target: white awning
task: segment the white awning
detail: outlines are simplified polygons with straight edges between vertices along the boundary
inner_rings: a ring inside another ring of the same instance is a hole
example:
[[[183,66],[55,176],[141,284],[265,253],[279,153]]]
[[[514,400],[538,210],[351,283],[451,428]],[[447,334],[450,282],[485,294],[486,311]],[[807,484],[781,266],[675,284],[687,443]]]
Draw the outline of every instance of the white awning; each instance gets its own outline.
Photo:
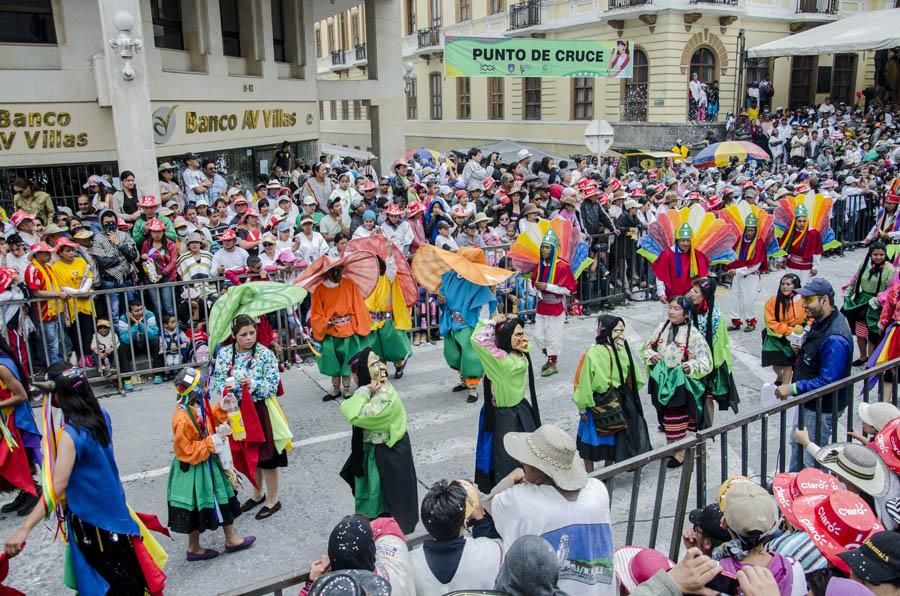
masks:
[[[886,9],[857,14],[805,31],[766,43],[746,50],[749,58],[848,53],[870,50],[888,49],[900,46],[900,9]]]
[[[332,156],[347,157],[358,160],[365,160],[369,158],[369,153],[366,151],[344,146],[325,143],[321,143],[321,154]]]

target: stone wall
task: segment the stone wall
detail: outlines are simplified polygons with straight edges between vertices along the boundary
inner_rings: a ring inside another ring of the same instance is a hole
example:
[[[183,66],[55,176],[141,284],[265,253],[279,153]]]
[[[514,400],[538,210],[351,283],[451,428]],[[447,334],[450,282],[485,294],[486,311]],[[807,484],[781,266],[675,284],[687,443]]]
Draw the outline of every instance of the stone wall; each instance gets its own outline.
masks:
[[[697,124],[679,123],[638,123],[611,123],[615,134],[612,146],[614,150],[632,149],[669,150],[679,138],[688,146],[702,142],[708,131],[712,130],[719,141],[724,140],[725,132],[724,123]]]

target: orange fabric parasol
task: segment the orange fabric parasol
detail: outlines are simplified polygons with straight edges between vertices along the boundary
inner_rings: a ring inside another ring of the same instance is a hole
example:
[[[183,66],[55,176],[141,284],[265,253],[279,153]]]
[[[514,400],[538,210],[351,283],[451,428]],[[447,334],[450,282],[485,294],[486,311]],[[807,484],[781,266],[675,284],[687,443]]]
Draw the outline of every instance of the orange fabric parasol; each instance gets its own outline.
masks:
[[[377,284],[379,270],[376,256],[369,251],[358,251],[352,253],[348,253],[338,259],[325,255],[321,256],[308,267],[293,283],[302,287],[311,293],[322,283],[326,280],[328,271],[341,265],[344,269],[342,274],[355,283],[364,298],[368,297],[372,292]]]
[[[397,275],[406,305],[414,305],[418,299],[418,287],[411,271],[409,264],[400,249],[384,235],[374,235],[368,237],[351,240],[344,247],[344,255],[360,251],[367,251],[377,256],[387,263],[391,257],[397,269]]]
[[[514,274],[514,272],[488,265],[484,253],[481,249],[470,247],[461,248],[457,254],[426,244],[418,248],[412,262],[412,273],[418,283],[432,293],[436,293],[441,285],[441,276],[448,271],[453,270],[468,281],[477,285],[486,286],[494,286],[501,283]]]

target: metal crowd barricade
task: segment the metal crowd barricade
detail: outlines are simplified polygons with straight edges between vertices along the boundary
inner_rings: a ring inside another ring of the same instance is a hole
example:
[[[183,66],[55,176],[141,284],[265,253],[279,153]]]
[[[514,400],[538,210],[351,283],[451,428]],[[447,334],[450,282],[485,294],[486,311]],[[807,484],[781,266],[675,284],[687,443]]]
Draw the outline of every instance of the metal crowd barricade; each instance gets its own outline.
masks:
[[[802,396],[794,397],[760,411],[742,414],[734,420],[656,449],[650,452],[593,472],[591,476],[605,482],[610,497],[614,544],[648,546],[666,552],[671,559],[678,560],[682,545],[681,539],[687,513],[695,507],[702,507],[730,475],[742,474],[770,488],[774,473],[786,471],[789,464],[786,450],[793,441],[793,426],[805,404],[815,403],[816,425],[821,424],[823,400],[834,406],[839,391],[849,387],[852,395],[846,408],[840,411],[830,434],[818,441],[820,447],[836,441],[852,428],[857,405],[862,401],[883,400],[898,404],[897,385],[883,380],[887,378],[897,379],[900,363],[899,358],[873,368],[853,373],[848,377]],[[292,593],[308,579],[308,569],[298,569],[256,583],[222,592],[222,596],[259,596]],[[669,458],[679,452],[684,452],[684,463],[680,468],[670,469],[666,465]],[[413,549],[427,539],[427,534],[420,532],[408,537],[408,546]],[[739,447],[734,454],[728,438],[739,432]],[[866,381],[875,378],[878,382],[878,390],[868,390]],[[655,478],[655,489],[647,490],[641,485]],[[322,540],[326,539],[330,528],[322,528]],[[759,440],[750,443],[751,433]]]

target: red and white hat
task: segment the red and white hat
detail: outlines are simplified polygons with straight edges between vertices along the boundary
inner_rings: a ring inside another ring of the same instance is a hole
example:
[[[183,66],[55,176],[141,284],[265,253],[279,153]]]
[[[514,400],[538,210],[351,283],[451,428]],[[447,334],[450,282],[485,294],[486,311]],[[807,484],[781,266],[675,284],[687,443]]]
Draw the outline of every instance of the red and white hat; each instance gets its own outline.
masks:
[[[154,218],[149,221],[146,225],[146,229],[149,231],[165,231],[166,227],[164,223],[160,219]]]
[[[835,566],[847,573],[849,569],[838,555],[858,547],[872,534],[883,530],[872,510],[860,496],[845,490],[838,490],[829,495],[815,495],[799,497],[793,501],[792,511],[798,523],[798,527],[808,534],[812,542],[825,557]]]
[[[581,177],[575,182],[574,186],[577,190],[582,191],[589,185],[595,184],[595,182],[589,178],[585,177]]]
[[[30,250],[31,254],[35,254],[39,252],[47,252],[52,253],[56,252],[56,249],[45,242],[41,241],[31,246]]]
[[[607,192],[614,192],[620,190],[622,187],[622,183],[616,178],[611,178],[607,184]]]
[[[811,189],[811,187],[806,183],[802,183],[798,185],[797,185],[794,190],[795,194],[804,194],[808,193]]]
[[[900,474],[900,417],[888,423],[874,438],[870,446],[882,459],[887,466],[896,474]]]
[[[723,203],[722,199],[717,195],[711,195],[707,201],[706,207],[707,211],[714,211],[719,209],[722,207]]]
[[[247,205],[248,201],[246,197],[242,194],[233,200],[232,205],[237,206],[235,205],[242,204]]]
[[[217,238],[222,241],[229,240],[236,240],[236,232],[232,229],[227,229]]]
[[[631,593],[641,584],[648,580],[659,571],[668,571],[674,567],[674,563],[664,555],[655,549],[632,546],[625,546],[617,549],[614,554],[614,574],[626,592]]]
[[[376,185],[373,181],[369,180],[368,180],[363,184],[362,189],[364,191],[373,191],[377,189]]]
[[[245,221],[247,217],[253,216],[259,218],[259,212],[253,208],[249,208],[241,217],[242,221]]]
[[[122,217],[118,217],[117,220],[117,228],[121,230],[125,230],[130,229],[134,226],[130,223],[125,221]]]
[[[724,197],[733,194],[733,189],[729,187],[725,187],[722,192],[722,196]]]
[[[28,212],[20,210],[12,214],[11,221],[14,227],[18,227],[23,221],[29,220],[34,221],[36,216]]]
[[[151,207],[155,207],[159,205],[159,203],[155,196],[151,195],[143,195],[140,204],[140,208]]]
[[[597,185],[593,184],[589,184],[582,187],[582,192],[585,199],[592,197],[595,197],[600,195],[599,189],[598,189]]]
[[[407,216],[411,217],[425,212],[425,207],[421,201],[413,201],[408,203],[407,210]]]
[[[630,192],[631,197],[642,197],[646,196],[646,193],[643,188],[635,188]]]
[[[606,206],[609,204],[610,200],[609,195],[605,193],[602,193],[597,196],[597,199],[601,206]]]
[[[13,278],[18,273],[17,269],[0,267],[0,293],[4,292],[11,286]]]
[[[466,211],[464,207],[460,205],[457,205],[452,208],[452,214],[454,217],[465,218],[466,216]]]
[[[397,215],[399,216],[403,214],[402,208],[397,203],[392,203],[387,207],[386,212],[387,215]]]
[[[492,176],[488,176],[483,180],[482,184],[482,188],[483,192],[488,190],[494,186],[495,182],[494,178]]]
[[[61,249],[63,247],[79,248],[79,245],[68,238],[68,237],[62,236],[56,240],[54,244],[57,250]]]
[[[793,513],[792,506],[795,499],[806,496],[823,495],[829,495],[842,489],[840,482],[833,476],[815,468],[806,468],[797,473],[779,473],[774,476],[772,488],[776,503],[786,520],[798,528],[798,523]]]

